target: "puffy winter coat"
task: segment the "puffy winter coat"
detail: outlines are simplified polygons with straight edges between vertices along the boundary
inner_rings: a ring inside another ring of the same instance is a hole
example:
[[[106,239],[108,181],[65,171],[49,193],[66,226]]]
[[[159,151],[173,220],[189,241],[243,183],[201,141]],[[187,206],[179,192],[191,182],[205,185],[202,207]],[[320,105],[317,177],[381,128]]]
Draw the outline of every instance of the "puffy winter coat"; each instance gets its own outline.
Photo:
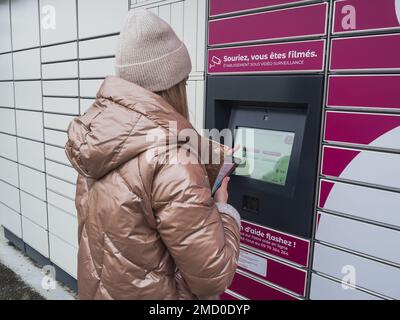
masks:
[[[168,121],[177,120],[177,132],[192,126],[159,96],[125,80],[111,76],[106,78],[98,92],[96,101],[84,114],[73,119],[68,128],[68,140],[65,150],[70,162],[79,173],[76,188],[76,203],[79,227],[78,274],[79,299],[195,299],[219,294],[229,286],[235,271],[239,246],[239,226],[233,217],[219,213],[210,192],[210,185],[204,165],[189,163],[171,163],[164,161],[168,155],[168,148],[155,152],[149,160],[148,150],[161,150],[155,139],[147,139],[146,134],[154,128],[170,135]]]

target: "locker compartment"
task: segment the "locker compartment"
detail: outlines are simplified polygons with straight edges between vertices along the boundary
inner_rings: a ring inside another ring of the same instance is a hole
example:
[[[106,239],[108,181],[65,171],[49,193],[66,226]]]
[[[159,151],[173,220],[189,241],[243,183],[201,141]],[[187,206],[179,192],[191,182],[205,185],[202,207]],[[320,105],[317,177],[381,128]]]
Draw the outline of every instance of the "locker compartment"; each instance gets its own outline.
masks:
[[[320,184],[319,203],[319,207],[325,209],[349,215],[400,227],[400,214],[397,208],[400,208],[400,193],[387,191],[339,182],[334,182],[326,180],[322,180]]]
[[[375,296],[356,289],[344,289],[341,285],[341,283],[336,282],[313,273],[311,281],[310,296],[310,300],[383,300],[380,298]]]
[[[22,237],[25,242],[34,249],[36,250],[44,256],[48,258],[49,257],[48,238],[48,232],[43,228],[26,218],[22,216],[22,231],[23,235]]]
[[[62,147],[64,147],[67,141],[67,134],[66,132],[62,132],[49,129],[45,129],[45,141],[47,144],[51,144],[56,145]]]
[[[0,133],[0,146],[1,144],[0,152],[0,156],[7,158],[11,160],[17,161],[17,146],[16,137],[14,136],[9,135]]]
[[[50,253],[50,257],[51,261],[68,273],[76,279],[77,277],[77,258],[78,254],[77,249],[66,242],[55,236],[51,233],[49,233]]]
[[[60,61],[64,60],[77,59],[77,42],[74,42],[70,43],[47,47],[43,47],[41,53],[41,59],[42,63],[45,62]]]
[[[11,80],[13,79],[12,60],[12,54],[10,53],[6,54],[1,54],[0,57],[0,70],[2,70],[2,72],[0,74],[0,80]]]
[[[103,79],[98,79],[100,80],[81,80],[80,83],[80,96],[82,97],[91,98],[95,98],[99,88],[103,81]]]
[[[80,114],[81,114],[85,113],[88,108],[94,103],[95,99],[82,98],[84,99],[80,99]]]
[[[48,174],[53,176],[64,180],[74,184],[76,183],[77,176],[77,172],[71,167],[61,164],[56,163],[48,160],[46,160],[46,171]]]
[[[76,187],[74,184],[55,178],[51,176],[47,175],[46,177],[47,185],[47,189],[66,196],[72,199],[76,198],[75,197]]]
[[[187,0],[183,2],[183,16],[179,19],[183,19],[183,39],[187,47],[188,51],[190,55],[193,66],[192,70],[204,72],[204,68],[200,71],[197,66],[197,61],[203,59],[204,63],[204,55],[206,43],[206,39],[203,36],[203,32],[205,32],[205,25],[206,21],[205,16],[205,1],[191,0]],[[203,3],[198,9],[198,4],[203,1]],[[200,13],[201,7],[204,12]],[[200,41],[205,41],[201,43]],[[199,36],[199,39],[196,38]]]
[[[19,190],[15,187],[0,180],[0,202],[1,202],[17,212],[20,212],[20,199]]]
[[[54,80],[52,81],[43,81],[43,95],[56,96],[70,96],[74,97],[78,96],[78,81],[76,80]]]
[[[104,59],[98,59],[79,61],[79,67],[80,77],[85,78],[96,78],[105,77],[108,75],[114,75],[115,58],[106,58]]]
[[[78,1],[78,8],[79,38],[83,38],[96,36],[119,32],[125,19],[125,16],[128,11],[128,0],[115,0],[111,2],[108,0],[86,0],[82,1]]]
[[[368,36],[336,39],[332,39],[331,48],[331,53],[330,70],[335,71],[344,71],[383,70],[400,70],[400,61],[398,58],[400,55],[400,34],[390,34],[388,35]],[[350,52],[353,54],[348,54]]]
[[[184,2],[183,1],[179,2],[171,3],[170,24],[173,29],[177,35],[182,41],[183,39],[183,34],[184,26],[183,28],[184,23],[183,19],[184,11]]]
[[[19,186],[18,177],[18,167],[16,162],[0,157],[0,180],[2,180],[11,184],[17,187]]]
[[[40,64],[40,49],[31,49],[33,50],[28,50],[16,52],[13,53],[14,78],[14,79],[18,80],[33,79],[40,79],[41,75]]]
[[[79,58],[81,59],[115,55],[117,47],[118,40],[118,36],[108,36],[110,37],[96,38],[98,39],[79,41]]]
[[[20,138],[17,139],[18,149],[18,159],[19,163],[21,163],[41,171],[44,171],[44,143],[29,140]]]
[[[79,115],[79,102],[77,98],[62,98],[44,97],[43,100],[43,107],[44,111],[59,113],[65,114],[78,115]]]
[[[6,52],[11,51],[11,40],[10,19],[10,12],[9,1],[1,1],[0,4],[0,53],[2,52]]]
[[[320,244],[315,244],[313,269],[319,272],[323,273],[340,280],[346,275],[346,267],[349,266],[355,271],[355,281],[357,286],[363,288],[379,293],[394,299],[399,299],[400,295],[400,269],[394,267],[345,252],[328,247]]]
[[[320,213],[316,234],[316,239],[327,243],[341,247],[394,263],[400,264],[400,251],[395,249],[396,244],[400,243],[400,232],[395,230],[375,225],[333,215],[324,213]]]
[[[74,200],[69,199],[56,193],[51,191],[52,190],[47,190],[47,200],[49,204],[51,204],[57,208],[61,209],[65,211],[74,216],[77,216],[77,214]]]
[[[30,168],[20,165],[19,164],[20,184],[20,188],[24,191],[39,198],[44,201],[46,200],[45,175],[43,172],[40,172]]]
[[[22,239],[21,222],[21,215],[0,202],[0,224],[2,225],[18,237]]]
[[[322,175],[337,177],[343,179],[361,182],[393,188],[400,188],[400,160],[400,154],[388,153],[383,152],[331,147],[326,146],[323,148],[322,163]],[[391,135],[384,138],[391,138]],[[377,168],[372,171],[371,168]]]
[[[22,216],[26,217],[40,226],[47,229],[47,211],[45,202],[34,197],[24,192],[21,192],[21,212]]]
[[[13,49],[16,50],[38,46],[39,46],[39,17],[38,0],[12,0],[11,3],[11,11],[12,33]]]
[[[44,116],[44,125],[46,128],[50,128],[55,129],[66,131],[68,127],[69,124],[74,117],[72,116],[61,115],[45,113]]]
[[[46,159],[52,160],[63,163],[69,165],[70,165],[70,163],[65,153],[64,148],[57,147],[46,145],[45,148],[45,155]]]
[[[44,45],[48,44],[73,40],[77,38],[76,11],[76,0],[65,0],[61,1],[57,0],[40,0],[41,18],[41,43]],[[54,11],[56,15],[56,21],[52,20],[52,15]]]
[[[15,104],[16,108],[36,110],[42,110],[42,94],[41,81],[19,81],[14,83],[15,93]]]
[[[56,235],[76,248],[78,248],[78,233],[77,235],[78,227],[78,221],[76,216],[73,216],[49,204],[48,207],[49,232]]]
[[[78,65],[77,61],[68,61],[70,62],[51,63],[42,65],[42,75],[43,79],[51,79],[72,78],[76,78],[78,74]]]
[[[4,108],[0,108],[0,131],[6,133],[12,134],[14,135],[16,134],[15,123],[15,110],[13,109]]]
[[[352,144],[357,144],[367,146],[393,149],[400,150],[400,115],[377,114],[345,112],[337,112],[330,111],[326,112],[324,136],[325,141]],[[384,137],[389,134],[393,135],[391,139]],[[398,132],[397,135],[393,133]]]
[[[18,136],[24,137],[40,141],[43,141],[43,118],[41,112],[33,111],[29,111],[17,110],[16,113],[17,132]]]
[[[0,82],[0,107],[14,107],[14,97],[13,82]],[[2,4],[0,2],[0,9]]]
[[[361,75],[357,76],[329,76],[328,91],[327,106],[330,107],[367,108],[367,109],[374,108],[400,109],[400,101],[398,98],[398,89],[400,86],[400,75]]]

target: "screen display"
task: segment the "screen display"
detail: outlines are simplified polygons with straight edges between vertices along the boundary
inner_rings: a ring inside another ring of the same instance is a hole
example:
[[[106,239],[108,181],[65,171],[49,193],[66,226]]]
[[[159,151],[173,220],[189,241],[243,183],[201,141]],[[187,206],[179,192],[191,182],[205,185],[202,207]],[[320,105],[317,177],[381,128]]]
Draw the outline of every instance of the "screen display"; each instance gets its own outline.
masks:
[[[270,183],[281,185],[285,185],[294,141],[295,133],[290,132],[241,127],[236,128],[234,144],[240,147],[235,151],[234,156],[241,159],[241,163],[236,169],[234,173],[237,175],[244,176]]]

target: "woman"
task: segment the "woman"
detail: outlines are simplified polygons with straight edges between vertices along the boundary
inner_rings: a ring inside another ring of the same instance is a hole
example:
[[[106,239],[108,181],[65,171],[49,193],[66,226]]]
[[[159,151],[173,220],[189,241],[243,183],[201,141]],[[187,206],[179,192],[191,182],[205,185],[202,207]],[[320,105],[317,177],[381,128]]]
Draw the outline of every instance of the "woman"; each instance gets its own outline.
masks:
[[[183,130],[192,128],[187,119],[188,114],[185,85],[191,69],[190,59],[186,48],[168,24],[150,12],[143,10],[129,14],[120,36],[120,42],[116,57],[116,77],[112,76],[106,78],[98,92],[96,101],[85,113],[71,122],[68,129],[68,140],[65,149],[70,162],[79,173],[77,182],[76,201],[79,223],[78,286],[80,299],[200,299],[218,295],[229,286],[235,271],[239,248],[239,237],[240,219],[236,210],[227,204],[227,179],[212,199],[205,165],[190,161],[181,161],[182,153],[172,154],[171,148],[161,148],[157,140],[148,138],[150,132],[157,130],[166,134],[169,138]],[[175,120],[177,131],[171,130],[168,124]],[[179,161],[165,161],[172,157]],[[150,158],[147,151],[154,151]]]

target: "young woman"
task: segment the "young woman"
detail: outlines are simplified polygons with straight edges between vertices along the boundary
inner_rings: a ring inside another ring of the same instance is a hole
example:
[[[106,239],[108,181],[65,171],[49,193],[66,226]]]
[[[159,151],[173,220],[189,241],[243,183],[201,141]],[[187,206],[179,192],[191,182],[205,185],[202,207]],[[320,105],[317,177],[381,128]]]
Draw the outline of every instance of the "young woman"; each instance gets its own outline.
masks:
[[[191,62],[186,48],[168,24],[150,12],[143,10],[129,14],[120,36],[120,42],[116,57],[116,76],[107,77],[98,91],[96,101],[83,115],[74,119],[68,127],[68,140],[65,149],[70,162],[79,173],[76,190],[76,203],[79,224],[78,285],[80,299],[204,299],[219,295],[229,286],[235,272],[239,249],[240,219],[236,210],[226,203],[228,198],[226,179],[213,198],[205,165],[195,161],[181,161],[182,153],[172,153],[171,148],[161,148],[156,139],[149,139],[149,133],[157,130],[169,137],[192,127],[187,119],[186,81],[191,70]],[[176,131],[170,129],[170,122],[176,123]],[[171,157],[179,161],[168,161]],[[147,151],[153,151],[151,158]]]

